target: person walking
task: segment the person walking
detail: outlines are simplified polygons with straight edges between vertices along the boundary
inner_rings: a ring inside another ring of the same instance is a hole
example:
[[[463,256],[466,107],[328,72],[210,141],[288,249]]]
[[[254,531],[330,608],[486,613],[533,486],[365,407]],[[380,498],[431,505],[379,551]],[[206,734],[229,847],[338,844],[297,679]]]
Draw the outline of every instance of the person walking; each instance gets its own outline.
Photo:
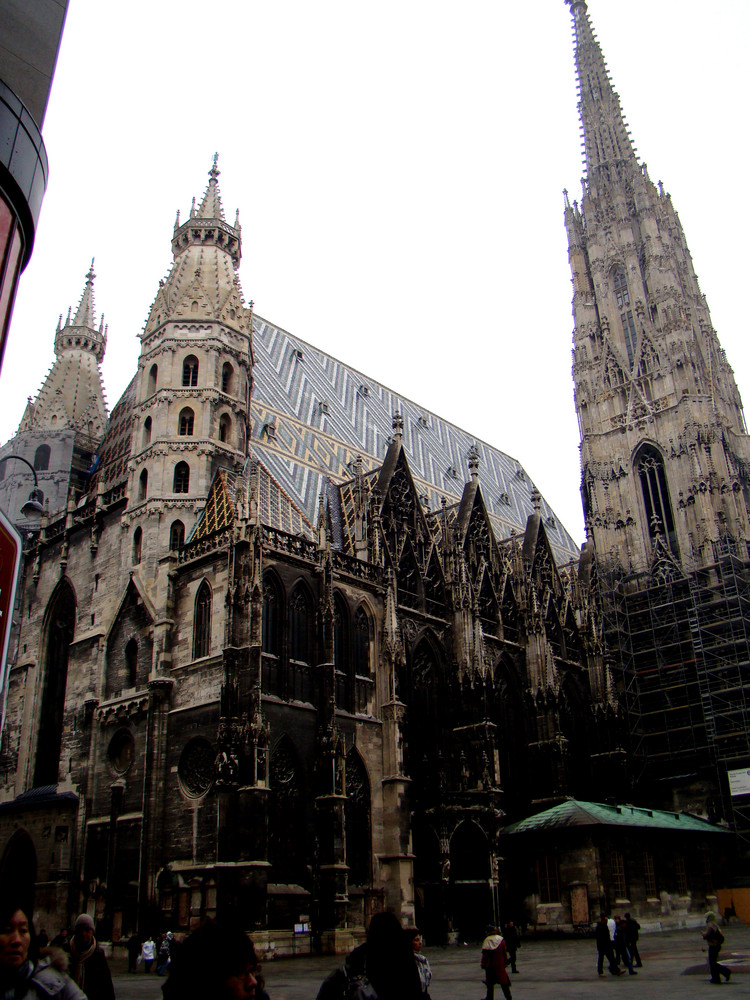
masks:
[[[730,982],[731,970],[718,962],[719,954],[724,941],[724,936],[716,923],[716,914],[708,913],[706,917],[706,929],[701,933],[708,946],[708,961],[712,984],[720,984],[722,974],[726,982]]]
[[[84,913],[76,919],[73,935],[70,942],[71,966],[70,975],[89,1000],[116,1000],[110,971],[104,951],[97,943],[94,933],[94,921],[88,914]]]
[[[628,970],[629,975],[638,975],[633,966],[632,958],[628,948],[626,924],[624,918],[616,917],[615,920],[616,925],[614,942],[616,961],[619,967],[620,960]]]
[[[639,938],[640,924],[635,918],[631,917],[630,913],[625,913],[624,918],[626,925],[626,940],[633,964],[637,968],[641,968],[643,964],[639,952],[637,944]]]
[[[520,938],[517,929],[512,920],[509,920],[503,931],[503,937],[505,941],[509,961],[511,966],[511,970],[514,974],[518,973],[516,961],[517,952],[520,947]]]
[[[171,951],[173,936],[172,932],[167,932],[160,944],[159,948],[156,973],[161,976],[165,975],[170,962]]]
[[[86,1000],[86,996],[66,974],[68,956],[60,948],[48,948],[40,955],[32,921],[27,915],[25,907],[32,908],[28,903],[21,904],[19,898],[7,893],[0,903],[0,997],[16,1000],[37,1000],[42,997],[52,1000]]]
[[[174,957],[169,967],[169,976],[161,988],[165,1000],[250,1000],[260,1000],[263,996],[258,987],[259,964],[252,941],[241,927],[231,922],[209,921],[188,937],[180,948],[174,952]]]
[[[429,988],[432,975],[430,966],[426,956],[422,955],[423,940],[419,928],[413,927],[406,931],[407,936],[410,940],[418,970],[423,997],[429,1000]]]
[[[135,973],[137,970],[137,964],[141,951],[141,944],[137,933],[133,933],[128,940],[127,948],[128,958],[128,973]]]
[[[150,934],[143,943],[141,950],[141,956],[144,966],[144,970],[146,973],[150,973],[156,953],[156,946],[151,935]]]
[[[595,928],[595,937],[597,948],[597,972],[600,977],[604,977],[603,965],[605,957],[607,958],[610,973],[615,976],[619,975],[620,971],[617,967],[606,914],[601,913]]]
[[[485,970],[487,991],[486,1000],[494,1000],[494,993],[495,985],[499,984],[506,1000],[512,1000],[510,981],[507,971],[507,947],[501,933],[492,925],[488,925],[486,929],[486,936],[482,944],[481,968]]]

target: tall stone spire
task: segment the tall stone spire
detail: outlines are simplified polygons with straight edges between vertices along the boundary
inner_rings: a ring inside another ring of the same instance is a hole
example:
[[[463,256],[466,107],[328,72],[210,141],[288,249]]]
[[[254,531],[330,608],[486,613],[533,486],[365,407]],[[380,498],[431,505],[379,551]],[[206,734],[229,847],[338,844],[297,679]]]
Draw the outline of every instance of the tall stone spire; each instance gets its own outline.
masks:
[[[639,168],[629,131],[623,115],[619,97],[612,85],[602,51],[591,24],[585,0],[565,0],[571,6],[575,44],[575,62],[578,82],[579,98],[578,108],[583,131],[586,169],[590,177],[598,171],[607,170],[636,172]]]
[[[711,558],[712,545],[720,541],[749,538],[750,448],[736,382],[713,326],[679,218],[668,193],[651,182],[645,164],[639,164],[584,0],[565,0],[572,12],[586,171],[581,206],[565,197],[565,214],[573,288],[575,397],[581,431],[582,488],[585,517],[592,530],[598,556],[638,571],[648,570],[665,544],[682,566],[695,565]]]
[[[232,226],[225,219],[218,182],[219,173],[216,154],[209,172],[209,181],[199,207],[195,208],[195,199],[187,220],[180,225],[178,215],[172,239],[174,261],[168,277],[161,283],[145,326],[144,337],[148,336],[163,323],[180,318],[194,320],[201,318],[230,321],[242,327],[246,320],[242,292],[237,271],[241,257],[241,229],[238,218]]]
[[[78,307],[72,319],[70,309],[64,325],[61,316],[56,331],[54,345],[56,359],[35,401],[27,406],[18,433],[26,431],[53,431],[74,430],[97,441],[103,434],[108,420],[100,367],[106,349],[107,331],[102,317],[97,327],[95,315],[93,285],[95,276],[92,261]]]

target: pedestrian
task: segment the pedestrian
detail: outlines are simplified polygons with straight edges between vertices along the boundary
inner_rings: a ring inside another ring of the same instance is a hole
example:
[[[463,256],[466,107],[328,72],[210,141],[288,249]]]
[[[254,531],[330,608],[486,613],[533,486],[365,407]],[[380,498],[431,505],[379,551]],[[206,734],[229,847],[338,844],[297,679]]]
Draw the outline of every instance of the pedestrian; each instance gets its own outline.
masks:
[[[137,965],[141,950],[141,944],[137,933],[132,933],[127,943],[128,963],[128,973],[135,973],[137,969]]]
[[[485,970],[487,992],[485,1000],[494,1000],[494,985],[499,984],[506,1000],[512,1000],[509,977],[506,969],[508,956],[505,942],[498,929],[489,924],[486,929],[486,936],[482,944],[481,968]]]
[[[643,964],[639,952],[637,944],[639,938],[640,924],[635,918],[631,917],[630,913],[625,913],[624,917],[626,924],[626,937],[628,949],[630,953],[633,964],[636,968],[641,968]]]
[[[89,1000],[116,1000],[110,971],[104,951],[97,943],[94,932],[94,922],[90,915],[83,913],[76,920],[70,944],[71,964],[70,975]]]
[[[708,946],[708,962],[712,984],[720,984],[722,974],[726,982],[730,982],[731,970],[727,967],[719,963],[718,959],[721,948],[724,942],[724,936],[716,923],[716,915],[710,911],[706,916],[706,929],[701,933]]]
[[[41,997],[57,1000],[86,1000],[85,996],[66,973],[68,957],[60,948],[46,948],[41,955],[32,922],[17,899],[6,893],[0,905],[0,997],[16,1000],[37,1000]]]
[[[417,927],[412,927],[407,929],[406,933],[408,939],[410,939],[419,975],[422,992],[423,997],[429,999],[429,988],[432,975],[428,959],[422,953],[423,941],[421,933]]]
[[[151,935],[149,935],[143,943],[141,950],[141,956],[144,966],[145,973],[150,973],[156,953],[156,946]]]
[[[423,1000],[424,996],[412,946],[397,917],[392,912],[384,911],[374,914],[368,927],[366,942],[356,948],[348,955],[344,966],[333,971],[324,981],[318,993],[317,1000]]]
[[[69,951],[68,933],[67,929],[63,927],[51,941],[51,946],[59,948],[65,951]]]
[[[172,932],[167,932],[160,944],[159,949],[156,973],[161,976],[165,975],[168,966],[170,962],[171,947],[173,936]]]
[[[192,933],[176,953],[169,967],[169,976],[161,988],[165,1000],[253,1000],[261,1000],[261,993],[257,991],[256,975],[260,970],[253,943],[246,933],[237,925],[209,921]]]
[[[616,927],[615,932],[615,949],[616,961],[619,967],[620,960],[628,970],[629,975],[638,975],[634,969],[631,955],[628,947],[626,921],[618,916],[615,920]]]
[[[520,938],[517,929],[512,920],[509,920],[503,931],[503,935],[506,945],[507,952],[512,971],[514,974],[518,973],[517,964],[517,952],[520,947]]]
[[[595,928],[595,937],[597,948],[597,972],[600,977],[604,977],[603,965],[605,957],[607,958],[609,970],[612,975],[616,976],[620,974],[616,964],[614,952],[609,929],[607,916],[601,912]]]

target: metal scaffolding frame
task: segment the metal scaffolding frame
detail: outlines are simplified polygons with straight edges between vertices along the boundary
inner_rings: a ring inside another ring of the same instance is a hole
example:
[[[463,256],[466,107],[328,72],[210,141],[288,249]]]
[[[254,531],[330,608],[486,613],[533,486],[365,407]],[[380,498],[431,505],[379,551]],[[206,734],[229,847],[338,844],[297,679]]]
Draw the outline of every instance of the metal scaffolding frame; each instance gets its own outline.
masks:
[[[720,793],[723,814],[750,850],[750,799],[731,799],[726,771],[750,767],[750,554],[747,543],[725,542],[714,544],[712,561],[682,573],[625,575],[615,567],[600,569],[605,633],[610,650],[618,656],[631,731],[631,747],[638,781],[646,777],[661,782],[711,767]]]

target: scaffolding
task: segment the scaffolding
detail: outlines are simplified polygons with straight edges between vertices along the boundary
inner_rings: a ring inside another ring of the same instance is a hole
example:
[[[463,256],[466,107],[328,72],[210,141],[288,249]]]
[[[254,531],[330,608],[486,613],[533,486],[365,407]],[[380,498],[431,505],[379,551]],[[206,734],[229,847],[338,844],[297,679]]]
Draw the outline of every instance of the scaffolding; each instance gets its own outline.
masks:
[[[618,656],[629,719],[636,782],[674,782],[689,775],[708,774],[721,798],[721,812],[750,851],[750,798],[730,798],[727,771],[750,767],[750,556],[747,545],[727,541],[714,545],[711,561],[688,571],[654,576],[651,572],[626,575],[613,569],[600,572],[605,628],[609,649]]]

